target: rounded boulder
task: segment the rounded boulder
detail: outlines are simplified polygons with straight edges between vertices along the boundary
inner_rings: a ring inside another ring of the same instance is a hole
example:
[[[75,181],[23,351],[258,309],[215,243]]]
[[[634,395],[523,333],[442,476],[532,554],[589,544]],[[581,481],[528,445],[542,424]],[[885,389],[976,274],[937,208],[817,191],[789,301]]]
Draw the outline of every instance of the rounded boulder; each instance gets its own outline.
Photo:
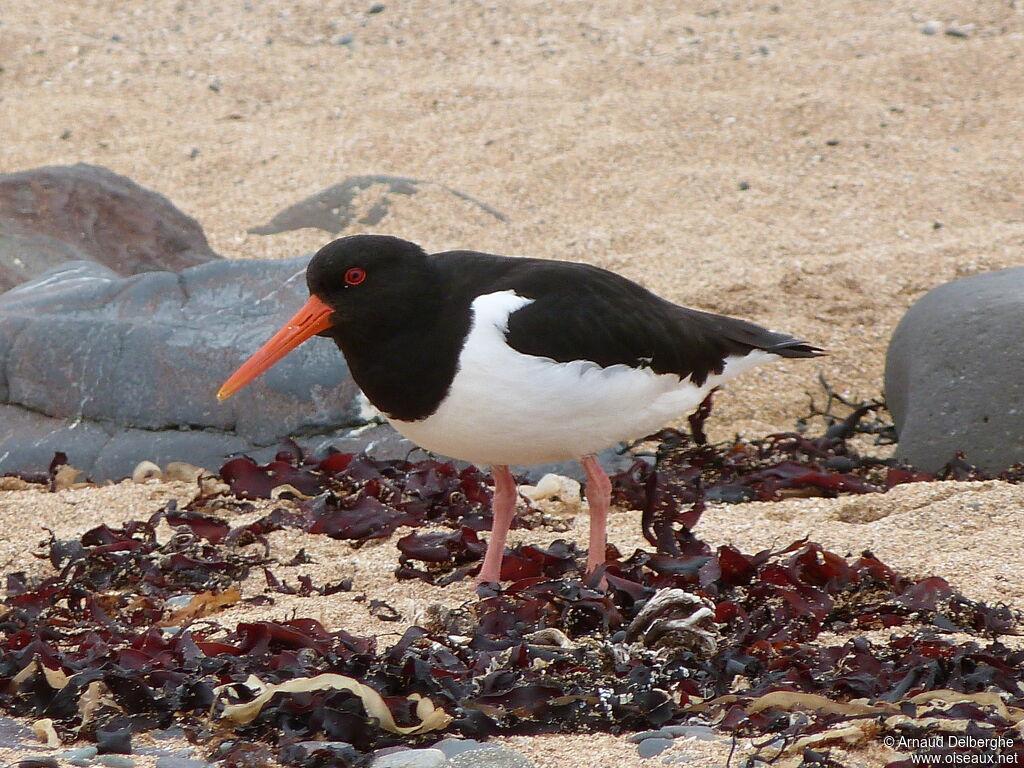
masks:
[[[1021,342],[1024,325],[1024,266],[954,280],[932,289],[908,310],[894,332],[887,352],[885,376],[886,399],[893,415],[899,439],[897,457],[919,469],[935,473],[951,460],[957,451],[963,451],[967,461],[992,474],[1024,460],[1024,346]]]

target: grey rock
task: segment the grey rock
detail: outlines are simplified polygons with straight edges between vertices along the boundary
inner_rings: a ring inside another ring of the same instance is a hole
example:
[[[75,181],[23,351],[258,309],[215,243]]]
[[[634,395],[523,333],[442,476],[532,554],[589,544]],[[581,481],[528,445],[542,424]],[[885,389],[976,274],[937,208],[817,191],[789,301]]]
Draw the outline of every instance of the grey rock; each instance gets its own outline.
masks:
[[[501,749],[499,745],[482,742],[472,739],[445,738],[433,746],[433,748],[439,750],[450,760],[457,755],[470,750],[489,749]]]
[[[156,762],[156,768],[208,768],[211,764],[201,760],[177,755],[165,755],[158,758]]]
[[[230,453],[266,449],[270,456],[286,435],[330,437],[361,422],[355,401],[357,390],[334,343],[320,337],[309,341],[231,399],[219,404],[214,396],[221,383],[308,299],[303,273],[309,256],[279,261],[216,261],[175,273],[153,272],[125,278],[94,262],[69,262],[0,295],[0,473],[46,469],[55,450],[65,450],[71,463],[95,480],[125,478],[141,458],[163,463],[179,459],[216,470]]]
[[[533,763],[527,758],[521,754],[498,746],[493,746],[489,748],[480,748],[463,751],[454,756],[449,758],[449,765],[453,768],[535,768]]]
[[[647,738],[639,743],[637,747],[639,756],[645,759],[652,758],[660,754],[666,749],[672,745],[672,739],[660,738]]]
[[[94,260],[125,276],[152,270],[178,270],[220,258],[210,249],[199,224],[176,208],[168,199],[104,168],[85,164],[45,167],[0,176],[0,290],[8,289],[68,260]]]
[[[446,768],[450,765],[444,753],[439,749],[409,749],[376,757],[371,764],[371,768]]]
[[[896,328],[888,347],[885,375],[886,400],[893,415],[899,439],[896,457],[928,472],[937,471],[953,458],[955,451],[963,451],[968,461],[989,472],[998,472],[1024,459],[1024,376],[1024,345],[1019,344],[1020,328],[1024,326],[1024,268],[1020,267],[962,278],[936,287],[911,307]]]
[[[272,234],[304,228],[318,228],[332,234],[339,234],[354,223],[372,227],[381,222],[389,212],[391,197],[395,195],[413,196],[423,185],[431,185],[445,190],[457,198],[471,202],[500,221],[507,221],[507,217],[493,208],[465,194],[442,185],[410,178],[385,175],[361,175],[348,177],[343,181],[279,212],[268,223],[248,229],[251,234]],[[378,196],[366,211],[361,213],[356,202],[357,196],[376,186],[382,187]]]

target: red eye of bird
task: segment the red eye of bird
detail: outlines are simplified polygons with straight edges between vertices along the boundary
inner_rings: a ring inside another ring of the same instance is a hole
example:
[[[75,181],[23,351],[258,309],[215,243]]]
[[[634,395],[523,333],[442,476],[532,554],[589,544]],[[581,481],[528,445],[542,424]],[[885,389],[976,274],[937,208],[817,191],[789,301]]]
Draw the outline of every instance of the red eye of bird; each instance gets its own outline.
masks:
[[[363,268],[357,267],[351,267],[346,272],[344,277],[346,284],[354,286],[363,282],[366,277],[366,272]]]

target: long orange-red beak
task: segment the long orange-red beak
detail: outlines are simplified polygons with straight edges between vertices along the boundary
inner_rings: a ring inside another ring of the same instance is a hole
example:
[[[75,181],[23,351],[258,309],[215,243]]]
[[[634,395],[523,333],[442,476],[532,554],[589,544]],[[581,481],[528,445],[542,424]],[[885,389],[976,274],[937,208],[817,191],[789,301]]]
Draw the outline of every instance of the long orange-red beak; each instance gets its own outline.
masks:
[[[311,296],[305,305],[289,320],[287,324],[246,361],[222,386],[216,395],[219,402],[225,400],[267,370],[304,341],[330,327],[330,318],[334,310],[315,296]]]

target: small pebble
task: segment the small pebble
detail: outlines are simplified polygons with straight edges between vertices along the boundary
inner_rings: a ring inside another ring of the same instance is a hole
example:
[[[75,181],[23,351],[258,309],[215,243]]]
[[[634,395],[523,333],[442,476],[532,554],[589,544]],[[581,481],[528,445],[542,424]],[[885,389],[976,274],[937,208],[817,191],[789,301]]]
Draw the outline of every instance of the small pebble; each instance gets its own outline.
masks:
[[[194,483],[203,475],[212,474],[203,468],[181,461],[175,461],[167,464],[165,475],[165,479]],[[193,148],[191,156],[193,158],[199,154],[199,150]]]
[[[95,758],[92,764],[98,764],[108,766],[108,768],[134,768],[135,762],[130,758],[121,755],[111,754],[105,754]]]
[[[449,764],[445,754],[439,749],[411,749],[384,755],[375,758],[371,764],[370,768],[446,768]]]
[[[740,191],[746,191],[750,189],[750,183],[744,180],[739,182],[738,187]]]
[[[97,747],[93,746],[87,746],[79,748],[68,750],[55,756],[60,759],[66,759],[70,761],[79,760],[89,760],[95,757],[98,753]]]
[[[935,35],[942,31],[943,24],[936,20],[931,20],[924,23],[921,28],[921,32],[927,35]]]
[[[382,12],[385,10],[386,6],[383,4],[378,3],[371,6],[368,11],[369,14],[377,14]]]
[[[856,462],[848,457],[844,456],[834,456],[825,460],[824,464],[830,469],[840,472],[850,472],[856,468]]]
[[[671,739],[675,735],[669,730],[669,726],[661,729],[639,732],[629,737],[629,742],[638,744],[647,739],[654,738]]]
[[[673,743],[672,739],[658,738],[648,738],[638,744],[638,753],[640,757],[645,759],[652,758],[660,754]]]
[[[945,30],[945,34],[948,36],[960,38],[969,38],[969,28],[964,28],[950,27]]]
[[[134,469],[132,475],[132,481],[139,484],[151,479],[161,479],[163,475],[161,470],[158,465],[151,461],[141,461]]]
[[[344,34],[334,39],[334,45],[341,46],[350,45],[354,40],[354,35],[350,34]]]

